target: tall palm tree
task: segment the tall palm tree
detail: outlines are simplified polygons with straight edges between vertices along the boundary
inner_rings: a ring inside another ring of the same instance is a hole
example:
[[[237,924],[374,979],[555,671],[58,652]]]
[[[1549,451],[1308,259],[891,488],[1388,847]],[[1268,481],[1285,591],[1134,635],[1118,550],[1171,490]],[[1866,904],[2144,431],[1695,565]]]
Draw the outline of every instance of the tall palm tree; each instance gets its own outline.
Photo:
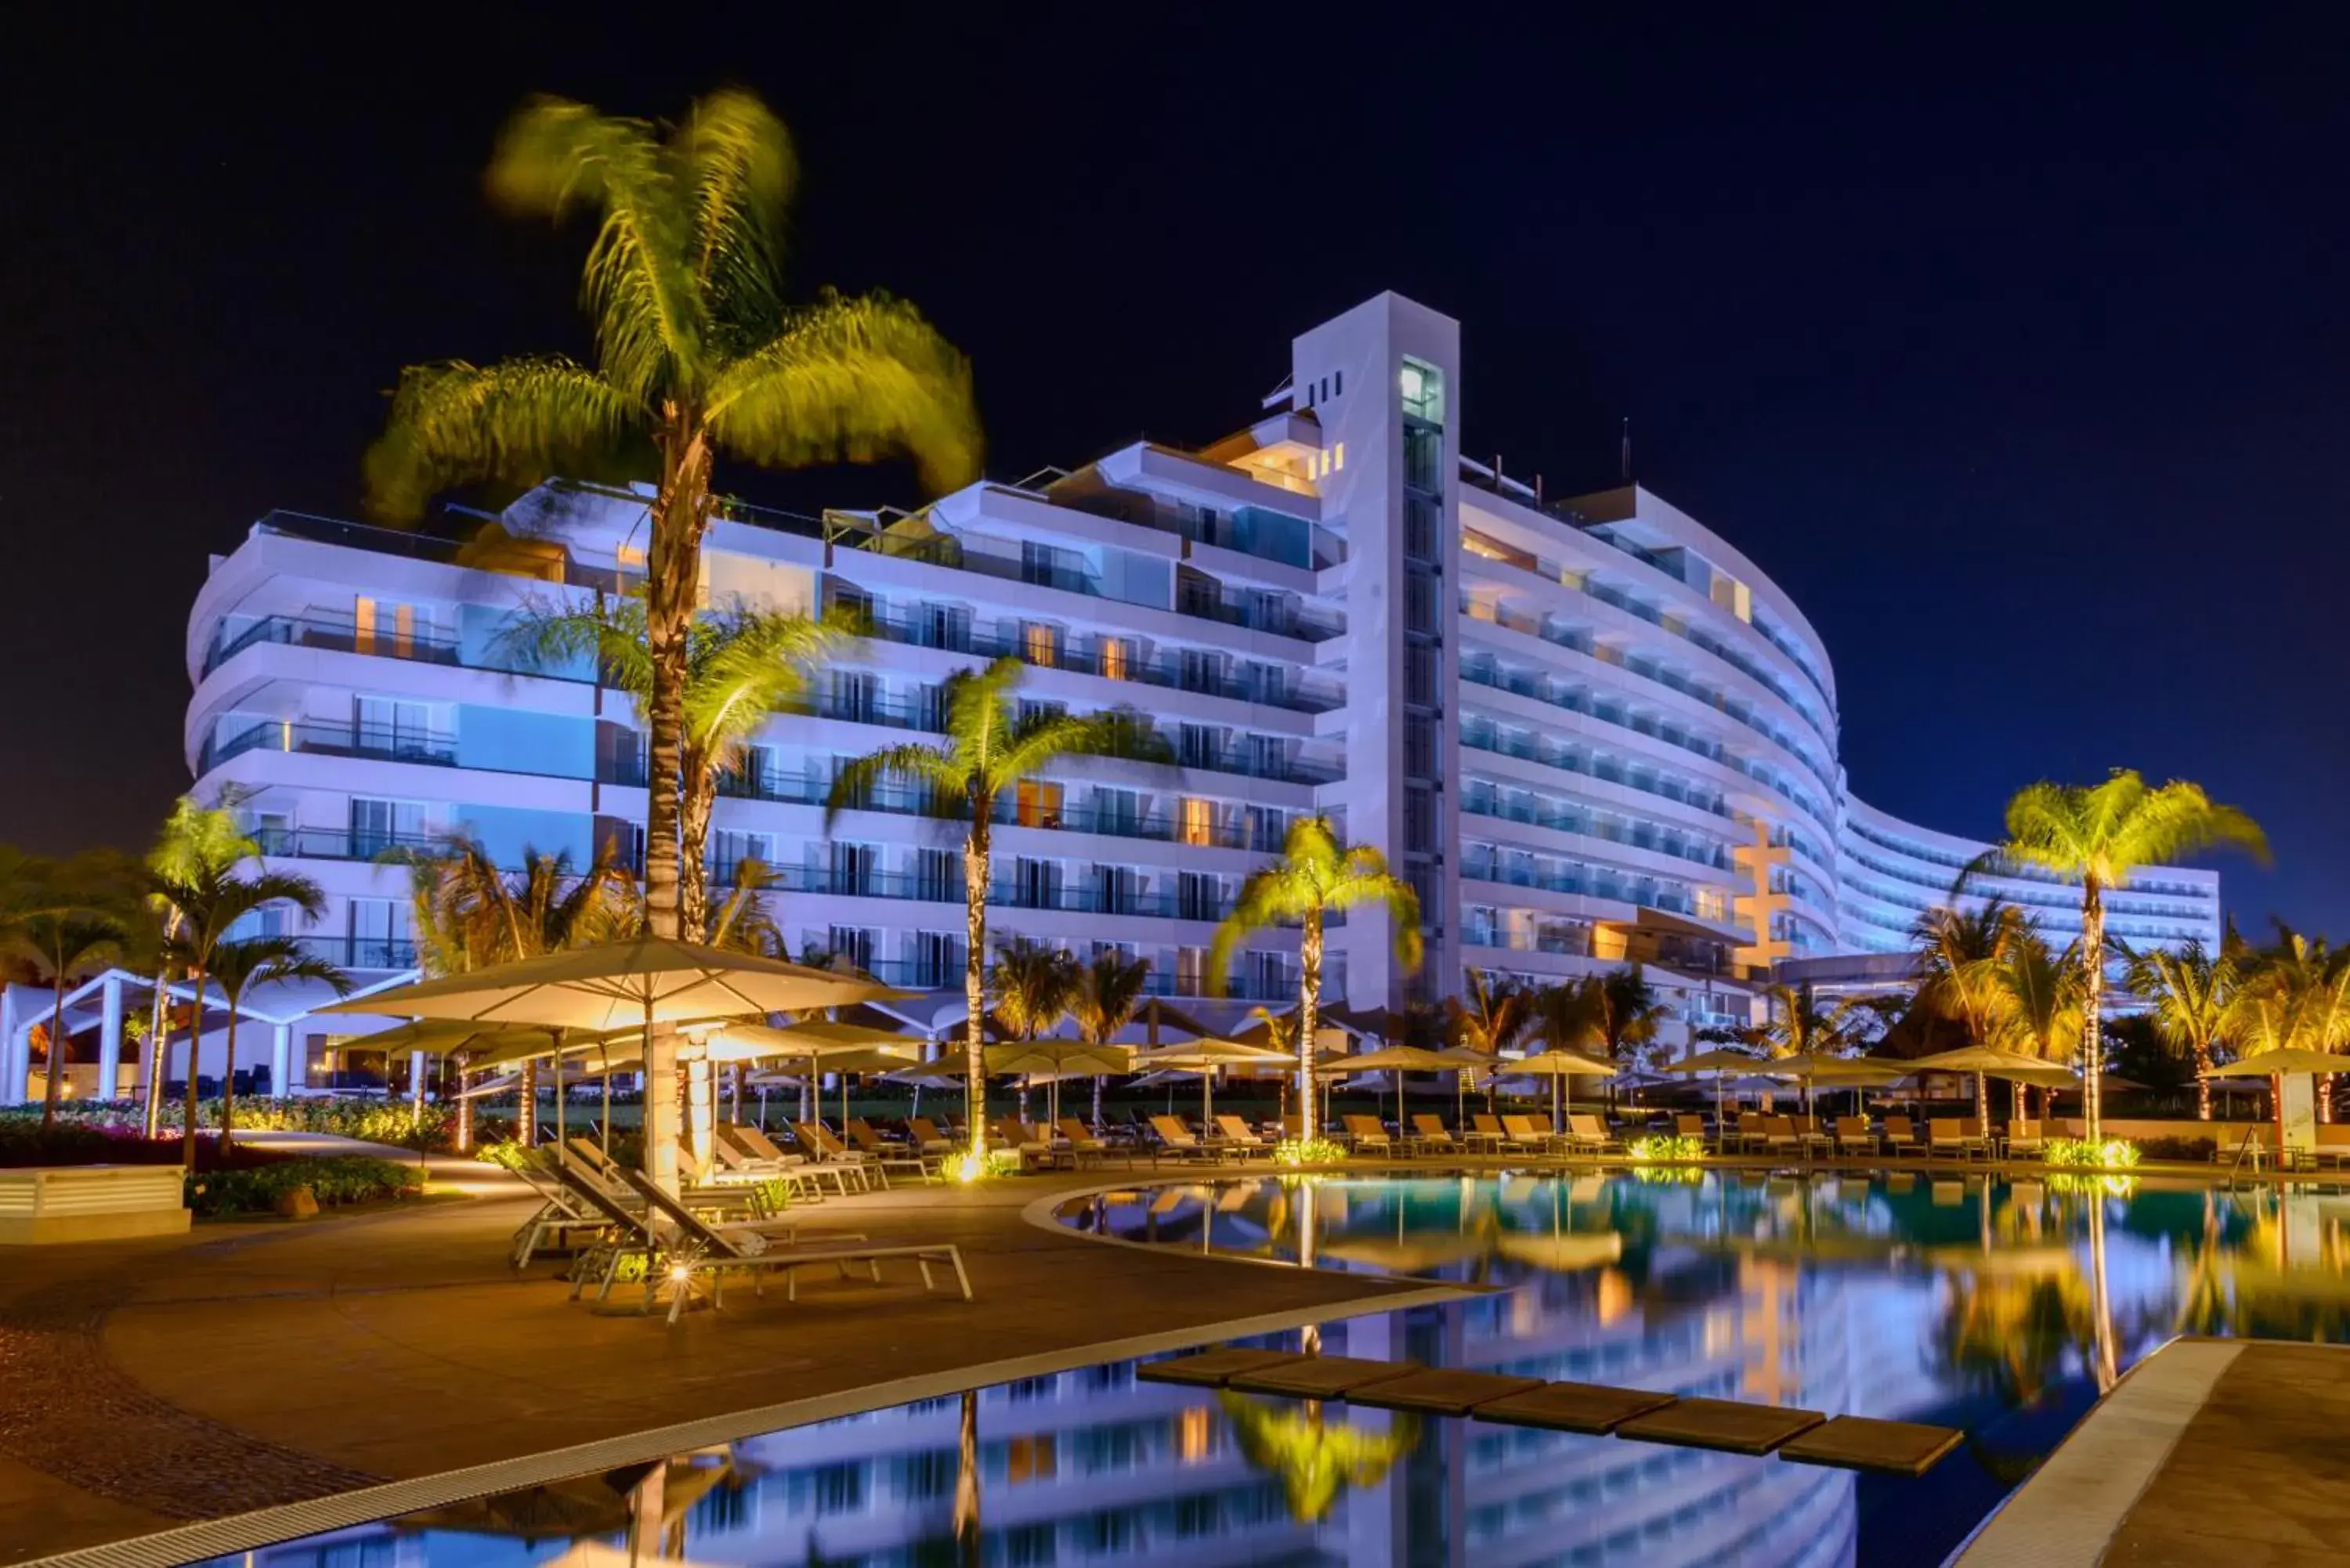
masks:
[[[1289,828],[1280,859],[1250,874],[1214,935],[1208,961],[1210,990],[1220,995],[1226,987],[1232,950],[1248,933],[1280,921],[1300,921],[1300,1000],[1296,1013],[1296,1088],[1303,1136],[1311,1137],[1318,1132],[1313,1057],[1325,942],[1325,923],[1327,914],[1357,907],[1383,909],[1392,925],[1395,951],[1407,968],[1417,970],[1422,952],[1419,902],[1409,883],[1391,874],[1384,856],[1374,846],[1344,845],[1327,816],[1298,818]]]
[[[54,1125],[60,1092],[62,1067],[69,1042],[64,1025],[65,996],[72,979],[120,955],[128,937],[123,923],[111,916],[92,910],[77,911],[69,908],[27,915],[15,925],[13,944],[46,975],[53,986],[53,1008],[45,1067],[43,1127]],[[112,1097],[113,1085],[103,1085],[100,1097]]]
[[[1073,955],[1056,947],[1022,937],[999,944],[988,985],[996,1023],[1014,1040],[1030,1040],[1048,1034],[1068,1013],[1077,985],[1078,967]],[[1028,1098],[1024,1088],[1021,1091],[1020,1112],[1024,1121]]]
[[[1123,959],[1114,949],[1098,953],[1090,963],[1080,967],[1068,1009],[1082,1039],[1089,1045],[1109,1044],[1134,1020],[1142,1007],[1151,965],[1148,958]],[[1100,1127],[1104,1077],[1097,1075],[1094,1079],[1091,1126]]]
[[[980,670],[959,670],[944,683],[944,741],[893,745],[841,764],[833,781],[826,806],[827,829],[842,810],[856,809],[885,780],[924,787],[937,810],[964,818],[966,1062],[967,1108],[973,1170],[984,1155],[983,961],[986,950],[986,900],[992,872],[992,837],[998,804],[1058,758],[1112,750],[1119,743],[1119,724],[1112,715],[1075,716],[1049,710],[1020,717],[1012,695],[1026,666],[1018,658],[1003,657]]]
[[[1960,1025],[1970,1045],[1987,1045],[1999,1029],[2005,996],[1997,978],[2010,952],[2029,933],[2030,923],[2022,911],[1993,896],[1970,910],[1953,904],[1929,908],[1914,921],[1911,931],[1919,979],[1915,999],[1927,1008]],[[1989,1109],[1986,1075],[1975,1074],[1977,1117],[1988,1118]]]
[[[1595,976],[1545,985],[1534,992],[1529,1007],[1528,1028],[1547,1051],[1586,1054],[1602,1040],[1601,998]]]
[[[770,715],[805,703],[816,670],[844,641],[842,627],[739,604],[697,616],[688,625],[684,680],[680,819],[680,930],[693,940],[709,929],[707,837],[723,777],[741,769],[751,742]],[[538,665],[593,659],[604,681],[634,698],[641,722],[650,702],[652,668],[641,596],[570,607],[533,604],[519,611],[502,637],[506,645]]]
[[[2039,783],[2020,791],[2007,806],[2005,840],[1970,865],[1968,872],[2004,865],[2036,867],[2078,881],[2083,888],[2083,933],[2080,956],[2084,975],[2081,1044],[2086,1135],[2092,1143],[2102,1139],[2102,1012],[2106,950],[2104,900],[2108,890],[2124,886],[2134,868],[2173,861],[2218,846],[2241,846],[2266,861],[2266,838],[2254,821],[2238,808],[2212,803],[2198,784],[2176,781],[2151,788],[2136,771],[2116,769],[2106,782],[2087,787]]]
[[[189,884],[228,874],[245,862],[261,858],[261,846],[240,822],[237,809],[249,792],[231,785],[221,792],[213,806],[205,806],[191,796],[179,796],[146,860],[148,871],[157,877]],[[158,950],[150,1050],[145,1073],[144,1133],[151,1140],[160,1135],[161,1111],[169,1058],[169,984],[175,967],[172,960],[183,922],[175,906],[151,890],[146,901],[152,924],[148,932]],[[201,1035],[203,1002],[200,990],[192,1007],[192,1029]]]
[[[1597,1040],[1607,1059],[1629,1066],[1635,1064],[1638,1049],[1653,1043],[1670,1009],[1660,1002],[1636,962],[1586,978],[1583,983],[1589,987]]]
[[[2127,987],[2147,1005],[2157,1033],[2175,1050],[2191,1055],[2197,1071],[2198,1118],[2208,1121],[2211,1116],[2211,1089],[2206,1075],[2214,1064],[2215,1052],[2221,1043],[2241,973],[2237,957],[2225,947],[2216,955],[2195,939],[2175,951],[2155,949],[2140,951],[2123,944]]]
[[[1762,1035],[1774,1056],[1791,1056],[1838,1052],[1853,1043],[1856,1037],[1856,1018],[1846,1005],[1822,1009],[1810,985],[1776,983],[1763,988],[1768,1022]]]
[[[340,968],[307,951],[296,939],[280,934],[223,941],[212,952],[208,967],[212,981],[220,987],[228,1008],[218,1149],[224,1160],[233,1145],[235,1047],[240,1005],[252,986],[310,979],[327,983],[339,996],[349,994],[351,981]]]
[[[224,867],[202,859],[172,862],[171,870],[149,867],[149,892],[172,912],[176,929],[171,940],[175,962],[189,977],[194,999],[183,1106],[182,1158],[185,1168],[194,1169],[199,1097],[198,1071],[203,1010],[213,959],[242,922],[272,906],[286,906],[313,921],[325,910],[325,894],[315,881],[295,874],[264,871],[248,877],[237,877],[235,865]],[[159,1055],[159,1075],[167,1065]]]
[[[650,929],[660,937],[680,936],[685,666],[705,529],[721,506],[711,486],[719,452],[769,468],[910,456],[934,491],[960,485],[976,471],[980,442],[967,363],[909,304],[881,295],[847,296],[827,289],[807,306],[787,305],[783,286],[784,223],[797,170],[784,125],[754,94],[728,89],[697,99],[681,123],[666,128],[551,97],[525,102],[502,131],[487,176],[492,195],[512,213],[562,220],[583,207],[599,217],[582,279],[598,351],[593,369],[559,357],[523,358],[484,367],[454,360],[411,366],[402,372],[384,434],[368,454],[367,476],[373,510],[392,521],[414,519],[432,494],[476,482],[527,483],[650,450],[660,472],[646,539],[649,769],[645,878]],[[674,1114],[657,1092],[647,1100],[648,1168],[668,1170],[676,1141]],[[656,1090],[674,1082],[674,1033],[660,1030],[651,1042],[647,1077]]]
[[[1492,1058],[1519,1044],[1534,1027],[1534,991],[1523,983],[1474,969],[1468,971],[1462,996],[1443,1001],[1448,1032],[1461,1047]],[[1486,1093],[1490,1110],[1495,1101],[1497,1075],[1488,1075]]]

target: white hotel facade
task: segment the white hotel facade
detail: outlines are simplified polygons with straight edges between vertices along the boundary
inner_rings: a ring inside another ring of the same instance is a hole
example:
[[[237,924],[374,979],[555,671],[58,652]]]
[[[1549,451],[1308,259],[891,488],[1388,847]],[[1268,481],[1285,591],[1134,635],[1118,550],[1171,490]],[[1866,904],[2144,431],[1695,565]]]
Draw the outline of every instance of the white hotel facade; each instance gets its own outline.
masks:
[[[1773,966],[1834,977],[1851,955],[1887,954],[1982,846],[1894,820],[1845,788],[1830,653],[1796,605],[1736,547],[1649,492],[1632,486],[1557,503],[1461,455],[1466,381],[1454,320],[1386,294],[1295,338],[1288,375],[1253,425],[1195,452],[1138,442],[1076,471],[970,485],[917,512],[791,516],[741,507],[712,527],[703,562],[707,597],[812,611],[852,604],[874,628],[827,675],[810,712],[775,717],[712,824],[718,876],[753,856],[781,870],[779,912],[792,948],[843,951],[898,985],[959,987],[962,958],[958,830],[889,793],[827,826],[823,803],[839,760],[934,731],[941,680],[1002,652],[1026,658],[1025,701],[1146,715],[1173,760],[1072,759],[1019,793],[997,836],[993,931],[1149,956],[1161,992],[1201,997],[1213,926],[1294,819],[1318,810],[1384,853],[1420,890],[1429,959],[1418,978],[1399,972],[1383,921],[1359,919],[1335,934],[1325,996],[1366,1008],[1456,992],[1470,968],[1555,980],[1638,958],[1679,1014],[1672,1035],[1745,1018]],[[214,561],[188,622],[185,751],[200,797],[239,789],[271,861],[318,880],[329,903],[308,940],[368,981],[412,964],[405,873],[379,856],[462,831],[512,866],[529,849],[588,860],[602,841],[633,845],[645,812],[641,736],[629,701],[581,669],[534,669],[501,640],[517,607],[625,591],[644,560],[644,495],[554,483],[510,507],[495,539],[472,546],[278,513]],[[2217,876],[2163,868],[2114,896],[2114,929],[2137,943],[2219,938]],[[1253,937],[1228,985],[1236,1004],[1295,995],[1295,933]],[[1979,886],[2027,905],[2060,940],[2078,930],[2071,892],[2061,885],[2002,876]],[[327,1020],[277,1019],[286,1074],[311,1080],[333,1062]]]

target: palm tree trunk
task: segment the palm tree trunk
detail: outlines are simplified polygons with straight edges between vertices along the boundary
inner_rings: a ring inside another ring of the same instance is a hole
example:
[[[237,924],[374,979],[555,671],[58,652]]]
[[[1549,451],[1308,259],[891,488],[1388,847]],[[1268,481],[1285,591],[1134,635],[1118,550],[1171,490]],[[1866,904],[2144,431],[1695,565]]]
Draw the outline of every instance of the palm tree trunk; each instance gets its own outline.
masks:
[[[709,940],[709,867],[706,857],[708,835],[713,812],[717,778],[708,758],[695,747],[686,758],[687,774],[683,780],[680,833],[680,926],[687,940],[700,942]]]
[[[977,1568],[981,1561],[981,1484],[978,1436],[978,1397],[976,1390],[965,1392],[962,1397],[958,1452],[958,1471],[952,1515],[957,1561],[963,1568]]]
[[[224,1164],[232,1147],[233,1128],[234,1078],[235,1037],[238,1016],[236,996],[230,995],[225,1039],[222,1102],[218,1151]]]
[[[967,1009],[965,1037],[967,1111],[971,1153],[975,1161],[984,1156],[986,1142],[984,1124],[983,967],[985,935],[985,902],[991,873],[992,846],[992,800],[974,800],[973,820],[965,844],[966,929],[965,997]]]
[[[1300,1112],[1300,1139],[1311,1139],[1318,1136],[1319,1125],[1314,1082],[1314,1052],[1324,949],[1323,912],[1318,906],[1307,910],[1300,947],[1301,971],[1297,1033],[1297,1091]]]
[[[188,1064],[183,1086],[182,1165],[184,1169],[192,1171],[195,1166],[198,1107],[198,1075],[206,975],[202,964],[191,971],[193,999]]]
[[[53,1017],[47,1054],[42,1126],[45,1129],[54,1125],[60,1087],[60,1069],[64,1048],[63,1012],[66,979],[61,966],[55,975]]]
[[[162,1088],[169,1052],[168,966],[159,965],[153,1001],[153,1024],[151,1031],[151,1045],[143,1092],[143,1134],[149,1141],[159,1137]]]
[[[464,1068],[464,1055],[461,1053],[451,1059],[449,1064],[452,1079],[452,1093],[456,1096],[456,1154],[464,1155],[472,1151],[473,1137],[473,1099],[464,1095],[466,1074]],[[608,1085],[609,1076],[608,1072],[606,1081]]]
[[[537,1141],[537,1072],[536,1060],[526,1060],[520,1064],[517,1090],[516,1138],[525,1148],[535,1147]]]
[[[2084,878],[2083,961],[2085,965],[2082,1048],[2085,1136],[2092,1144],[2102,1143],[2102,1106],[2101,1081],[2102,1055],[2101,1007],[2105,975],[2103,890],[2094,875]]]
[[[2207,1075],[2212,1065],[2210,1046],[2208,1042],[2199,1042],[2194,1048],[2194,1055],[2197,1068],[2198,1119],[2208,1123],[2212,1117],[2211,1092]]]

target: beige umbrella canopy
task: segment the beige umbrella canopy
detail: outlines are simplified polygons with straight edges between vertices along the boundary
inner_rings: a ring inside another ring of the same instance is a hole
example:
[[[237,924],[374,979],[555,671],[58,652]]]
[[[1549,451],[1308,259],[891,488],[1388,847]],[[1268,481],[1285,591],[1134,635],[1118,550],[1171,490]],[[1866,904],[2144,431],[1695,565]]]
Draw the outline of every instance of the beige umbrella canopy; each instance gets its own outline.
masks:
[[[1138,1072],[1174,1071],[1198,1074],[1201,1083],[1203,1125],[1212,1127],[1212,1086],[1218,1071],[1229,1069],[1251,1070],[1270,1065],[1285,1065],[1295,1060],[1291,1053],[1279,1049],[1214,1037],[1202,1037],[1137,1054],[1132,1069]]]
[[[1565,1081],[1578,1076],[1613,1076],[1617,1070],[1613,1065],[1569,1051],[1548,1050],[1499,1064],[1496,1069],[1498,1076],[1527,1075],[1549,1078],[1551,1085],[1554,1134],[1561,1130],[1563,1086]]]
[[[1755,1074],[1762,1069],[1762,1059],[1750,1053],[1725,1047],[1719,1047],[1661,1065],[1661,1071],[1678,1074],[1712,1073],[1714,1076],[1717,1129],[1722,1126],[1724,1080],[1728,1074]]]
[[[2229,1064],[2215,1067],[2201,1075],[2213,1078],[2269,1076],[2288,1074],[2327,1074],[2350,1072],[2350,1056],[2297,1047],[2291,1047],[2252,1054]]]

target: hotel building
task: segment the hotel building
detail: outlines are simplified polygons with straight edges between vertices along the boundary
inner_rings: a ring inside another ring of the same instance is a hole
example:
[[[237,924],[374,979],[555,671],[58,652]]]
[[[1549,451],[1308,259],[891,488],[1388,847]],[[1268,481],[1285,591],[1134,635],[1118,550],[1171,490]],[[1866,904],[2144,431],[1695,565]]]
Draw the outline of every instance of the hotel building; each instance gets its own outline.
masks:
[[[1889,951],[1981,846],[1892,820],[1845,789],[1832,659],[1800,608],[1739,548],[1642,487],[1557,499],[1463,455],[1467,378],[1454,320],[1386,294],[1295,338],[1286,376],[1247,427],[1196,452],[1139,441],[1076,470],[969,485],[918,511],[795,515],[731,505],[712,527],[702,564],[706,598],[813,612],[849,606],[871,628],[824,677],[806,711],[775,716],[723,793],[711,835],[717,878],[753,857],[779,870],[778,909],[792,950],[844,953],[895,985],[959,988],[963,959],[959,829],[888,789],[827,825],[824,802],[841,760],[938,731],[944,679],[1003,653],[1026,659],[1023,703],[1129,711],[1162,741],[1164,761],[1073,758],[1018,791],[996,835],[992,931],[1148,956],[1160,993],[1202,997],[1213,927],[1296,817],[1325,811],[1413,882],[1422,903],[1428,961],[1407,977],[1382,919],[1358,917],[1333,933],[1325,997],[1366,1008],[1455,993],[1471,968],[1554,981],[1638,959],[1676,1012],[1669,1044],[1711,1023],[1744,1022],[1775,965],[1843,973],[1829,959]],[[321,883],[328,912],[302,935],[368,981],[413,964],[406,874],[381,853],[467,833],[500,860],[637,843],[645,809],[642,735],[631,703],[588,668],[536,666],[507,637],[516,610],[625,593],[643,568],[647,494],[556,483],[529,493],[469,545],[275,512],[213,564],[189,618],[184,750],[200,797],[238,789],[271,861]],[[2134,941],[2217,940],[2218,878],[2209,872],[2160,869],[2114,896],[2115,927]],[[1295,995],[1295,933],[1272,929],[1246,942],[1226,992],[1241,1004]],[[337,1066],[325,1021],[276,1014],[275,1085]],[[1982,884],[2030,907],[2061,940],[2078,919],[2064,885],[2005,876]],[[117,1058],[120,1002],[87,1012]],[[23,1061],[24,1009],[0,1033]]]

